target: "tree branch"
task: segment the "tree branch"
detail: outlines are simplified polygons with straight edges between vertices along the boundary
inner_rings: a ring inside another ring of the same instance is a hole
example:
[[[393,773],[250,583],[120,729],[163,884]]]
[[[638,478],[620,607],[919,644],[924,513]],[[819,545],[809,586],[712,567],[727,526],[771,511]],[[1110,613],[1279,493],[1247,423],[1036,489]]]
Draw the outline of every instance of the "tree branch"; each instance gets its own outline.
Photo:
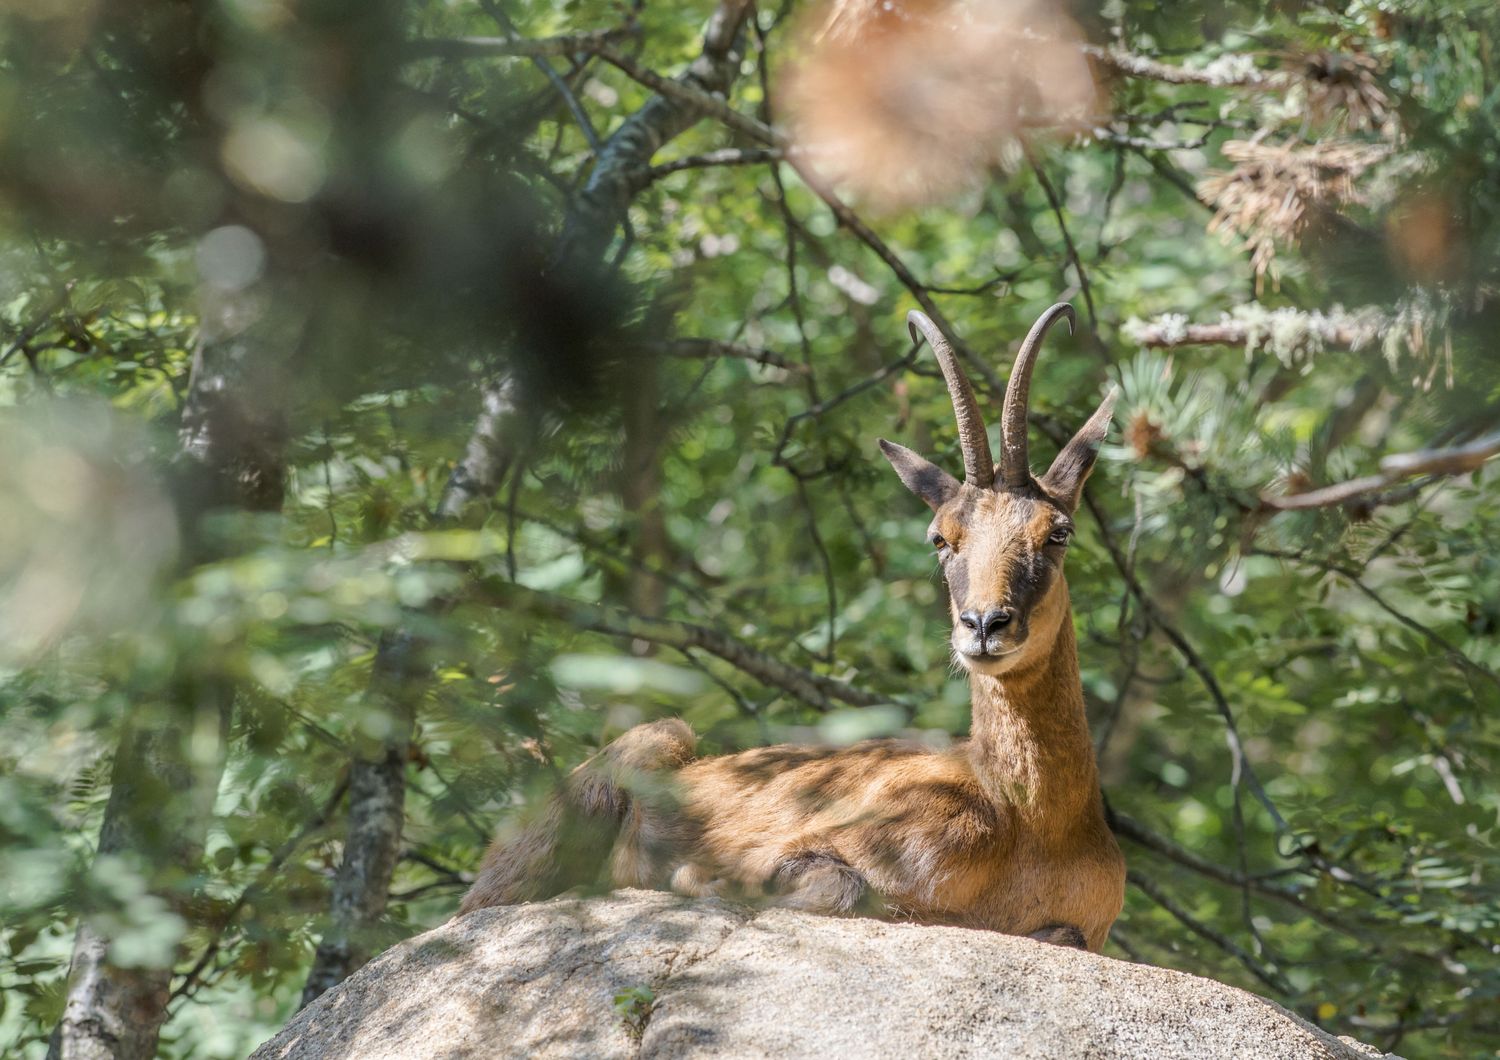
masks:
[[[739,72],[744,22],[753,5],[747,0],[722,0],[709,20],[701,53],[688,69],[672,80],[648,71],[603,44],[594,53],[658,92],[607,138],[587,183],[570,207],[557,254],[557,261],[595,262],[602,256],[617,227],[626,217],[629,203],[650,181],[650,162],[659,149],[708,115],[749,132],[757,139],[781,147],[779,140],[759,123],[735,113],[722,100]]]
[[[1220,87],[1247,87],[1269,89],[1282,87],[1288,83],[1289,75],[1279,72],[1267,72],[1254,67],[1244,55],[1225,56],[1201,68],[1175,66],[1147,57],[1133,54],[1118,48],[1108,48],[1095,45],[1083,45],[1084,54],[1105,68],[1122,75],[1177,85],[1202,85]]]
[[[1127,880],[1148,896],[1154,902],[1194,933],[1215,945],[1231,956],[1258,979],[1272,989],[1284,995],[1291,995],[1296,991],[1274,970],[1263,965],[1227,936],[1194,917],[1150,879],[1137,871],[1131,869],[1127,874]]]
[[[672,357],[687,359],[711,359],[723,357],[742,359],[796,373],[803,373],[807,371],[806,365],[790,361],[772,350],[731,341],[702,338],[678,338],[651,344]]]
[[[1381,460],[1379,473],[1295,494],[1278,496],[1262,495],[1259,502],[1262,509],[1276,511],[1303,510],[1371,503],[1372,495],[1395,485],[1407,477],[1426,475],[1435,478],[1472,472],[1500,453],[1500,431],[1464,445],[1442,449],[1429,449],[1387,456]]]
[[[1459,668],[1483,679],[1500,689],[1500,674],[1473,660],[1445,637],[1414,619],[1408,614],[1393,605],[1362,580],[1360,571],[1301,552],[1258,548],[1250,550],[1252,554],[1307,564],[1345,579],[1349,584],[1397,621],[1428,641],[1449,656]]]
[[[349,781],[346,775],[340,778],[334,789],[318,812],[295,834],[284,842],[272,855],[253,881],[243,889],[234,902],[219,916],[211,939],[198,959],[171,993],[170,999],[174,1001],[191,995],[209,964],[222,948],[225,933],[244,906],[263,891],[267,883],[295,851],[312,834],[325,826],[348,789]]]
[[[1229,869],[1198,855],[1151,830],[1129,816],[1111,811],[1109,815],[1109,823],[1116,834],[1158,854],[1179,865],[1233,888],[1248,888],[1256,893],[1276,900],[1335,929],[1364,941],[1369,941],[1359,929],[1338,916],[1311,903],[1299,891]]]
[[[828,206],[840,224],[875,253],[887,266],[949,340],[953,347],[985,381],[995,394],[1004,393],[1004,383],[993,368],[983,359],[978,357],[956,333],[951,323],[932,297],[930,288],[918,279],[895,252],[841,199],[818,179],[794,154],[786,159],[806,185]]]
[[[779,689],[822,712],[834,710],[839,702],[857,706],[872,706],[900,702],[892,697],[865,691],[838,679],[821,675],[786,663],[734,637],[711,628],[674,620],[646,618],[619,610],[581,602],[492,579],[478,579],[474,591],[475,600],[510,611],[524,612],[560,621],[573,628],[644,641],[683,650],[697,648],[715,656],[766,685]]]
[[[669,175],[686,170],[722,166],[754,165],[775,161],[785,157],[786,151],[781,148],[770,148],[748,149],[726,148],[678,159],[651,167],[643,178],[648,182],[653,182]]]
[[[1289,827],[1266,792],[1247,757],[1233,711],[1212,669],[1183,634],[1168,622],[1153,598],[1144,590],[1109,530],[1107,518],[1089,492],[1085,491],[1085,502],[1098,527],[1105,546],[1130,591],[1136,598],[1144,614],[1172,645],[1182,659],[1199,677],[1224,722],[1226,741],[1231,753],[1236,789],[1243,780],[1275,823],[1278,831],[1285,831]]]
[[[1308,315],[1295,310],[1272,310],[1267,320],[1239,320],[1227,318],[1212,324],[1190,324],[1184,318],[1171,314],[1150,322],[1129,321],[1122,328],[1122,334],[1129,340],[1145,348],[1170,349],[1199,345],[1255,346],[1274,336],[1274,314],[1281,313],[1289,320],[1293,314],[1301,318],[1302,334],[1299,340],[1316,339],[1322,346],[1343,349],[1361,349],[1379,337],[1378,325],[1373,315],[1335,314]]]
[[[582,54],[597,54],[613,42],[633,32],[635,28],[627,26],[535,39],[479,36],[453,39],[426,38],[408,42],[403,49],[403,56],[409,60],[429,58],[456,59],[507,57],[531,58],[560,57]]]

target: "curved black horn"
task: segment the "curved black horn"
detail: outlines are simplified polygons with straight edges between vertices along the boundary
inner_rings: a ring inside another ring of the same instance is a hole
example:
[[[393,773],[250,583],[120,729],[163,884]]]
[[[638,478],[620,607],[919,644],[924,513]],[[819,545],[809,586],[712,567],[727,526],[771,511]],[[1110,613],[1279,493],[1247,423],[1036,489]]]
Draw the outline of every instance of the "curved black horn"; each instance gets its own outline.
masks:
[[[908,315],[907,321],[913,341],[919,341],[918,331],[931,345],[945,379],[955,413],[965,472],[965,480],[977,486],[988,487],[993,481],[994,467],[986,428],[971,385],[947,339],[931,320],[922,312],[913,309]]]
[[[1031,375],[1039,349],[1047,333],[1060,317],[1068,320],[1070,335],[1076,321],[1075,311],[1069,303],[1058,303],[1046,310],[1031,328],[1018,353],[1006,389],[1002,421],[1001,466],[996,485],[1011,488],[1024,487],[1030,480],[1028,449],[1028,434],[1029,388]]]

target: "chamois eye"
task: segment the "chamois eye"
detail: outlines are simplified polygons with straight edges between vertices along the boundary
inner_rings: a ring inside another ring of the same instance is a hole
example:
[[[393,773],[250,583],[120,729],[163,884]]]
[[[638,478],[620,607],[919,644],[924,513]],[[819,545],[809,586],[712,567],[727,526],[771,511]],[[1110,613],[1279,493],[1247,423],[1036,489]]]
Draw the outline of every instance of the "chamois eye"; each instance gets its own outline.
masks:
[[[1072,528],[1068,526],[1062,526],[1052,531],[1048,539],[1049,543],[1054,544],[1063,545],[1067,543],[1073,532]]]
[[[932,545],[939,553],[950,547],[948,541],[940,534],[934,533],[930,539]]]

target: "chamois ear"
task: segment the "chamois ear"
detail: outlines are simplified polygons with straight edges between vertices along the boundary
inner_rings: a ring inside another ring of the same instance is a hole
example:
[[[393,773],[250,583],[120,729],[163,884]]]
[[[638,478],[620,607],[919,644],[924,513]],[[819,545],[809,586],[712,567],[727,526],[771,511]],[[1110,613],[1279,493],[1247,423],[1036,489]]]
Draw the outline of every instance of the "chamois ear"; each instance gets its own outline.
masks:
[[[1102,403],[1085,424],[1063,448],[1038,483],[1047,494],[1067,507],[1070,513],[1077,507],[1084,484],[1092,469],[1111,422],[1113,408],[1119,389],[1113,387]]]
[[[895,470],[905,486],[936,511],[949,501],[960,489],[959,481],[937,466],[911,450],[883,439],[879,439],[880,448]]]

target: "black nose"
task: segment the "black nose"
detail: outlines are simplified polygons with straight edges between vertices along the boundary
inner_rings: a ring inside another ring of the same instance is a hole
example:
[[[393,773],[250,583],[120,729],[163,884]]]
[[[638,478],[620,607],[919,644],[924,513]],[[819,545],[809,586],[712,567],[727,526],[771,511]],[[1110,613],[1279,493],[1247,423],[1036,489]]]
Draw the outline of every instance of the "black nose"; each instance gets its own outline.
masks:
[[[961,613],[959,617],[963,625],[983,637],[987,637],[1006,626],[1014,616],[1009,608],[995,608],[980,614],[973,610],[967,610]]]

